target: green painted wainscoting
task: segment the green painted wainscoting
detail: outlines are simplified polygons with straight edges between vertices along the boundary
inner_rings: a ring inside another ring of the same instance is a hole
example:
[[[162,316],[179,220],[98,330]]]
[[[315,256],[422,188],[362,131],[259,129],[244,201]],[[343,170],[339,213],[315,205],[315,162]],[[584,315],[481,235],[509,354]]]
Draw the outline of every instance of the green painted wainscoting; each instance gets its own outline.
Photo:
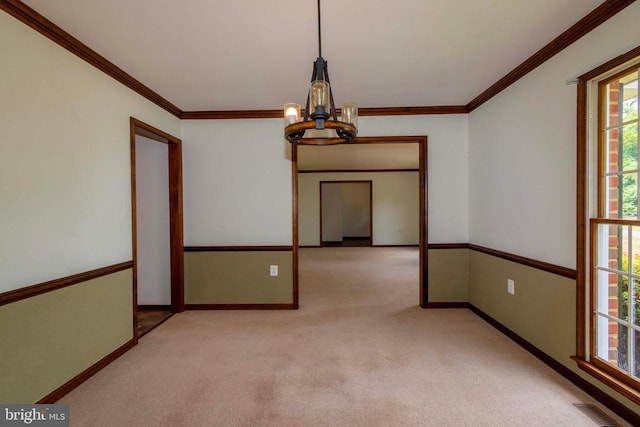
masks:
[[[0,306],[0,402],[5,404],[16,403],[34,403],[43,398],[122,346],[133,339],[132,280],[132,268]]]
[[[576,281],[572,279],[476,251],[469,250],[469,302],[483,312],[612,397],[631,409],[640,413],[640,407],[582,371],[570,357],[575,354],[576,322],[575,316],[576,300]],[[515,283],[515,296],[507,293],[507,279],[513,279]]]
[[[457,249],[428,249],[428,291],[429,303],[452,302],[459,302],[463,303],[468,302],[469,272],[469,251],[466,247]]]
[[[284,251],[211,251],[185,252],[184,264],[185,268],[185,305],[208,304],[289,304],[293,302],[292,250]],[[276,278],[269,275],[269,265],[278,265],[279,274]]]

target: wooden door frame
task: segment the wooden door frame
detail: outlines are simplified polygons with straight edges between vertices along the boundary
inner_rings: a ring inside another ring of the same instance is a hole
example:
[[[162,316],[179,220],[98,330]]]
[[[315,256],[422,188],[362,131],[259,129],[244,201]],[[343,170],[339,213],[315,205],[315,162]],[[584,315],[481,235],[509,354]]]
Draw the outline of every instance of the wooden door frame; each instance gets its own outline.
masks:
[[[368,246],[373,246],[373,180],[326,180],[324,181],[319,181],[319,198],[320,204],[319,208],[320,212],[319,220],[320,222],[319,226],[320,232],[320,247],[324,247],[323,243],[322,234],[323,229],[322,224],[323,215],[322,202],[322,184],[339,184],[360,183],[369,184],[369,231],[370,245]]]
[[[175,313],[184,311],[184,249],[183,226],[183,196],[182,173],[182,141],[171,135],[132,117],[130,121],[131,184],[132,228],[133,287],[133,331],[136,343],[138,338],[137,327],[137,274],[138,270],[137,255],[136,175],[136,135],[142,136],[157,142],[168,145],[168,175],[170,230],[170,256],[171,278],[171,311]]]
[[[427,146],[428,142],[428,136],[391,136],[369,137],[359,137],[351,144],[380,144],[413,143],[419,144],[419,249],[419,305],[423,308],[428,308],[428,184],[427,162],[428,156]],[[292,210],[293,282],[293,308],[299,308],[299,233],[298,226],[299,222],[298,213],[298,164],[297,160],[298,154],[298,148],[296,144],[292,144],[291,148],[292,170]]]

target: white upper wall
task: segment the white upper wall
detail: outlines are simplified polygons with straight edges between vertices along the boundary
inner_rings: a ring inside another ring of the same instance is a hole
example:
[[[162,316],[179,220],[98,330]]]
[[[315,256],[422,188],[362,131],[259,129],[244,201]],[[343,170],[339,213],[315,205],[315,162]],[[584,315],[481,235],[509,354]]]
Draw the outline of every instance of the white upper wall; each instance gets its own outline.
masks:
[[[181,121],[7,14],[0,12],[0,48],[3,54],[0,70],[0,167],[0,232],[4,243],[0,247],[0,292],[131,260],[131,211],[129,119],[131,115],[179,138],[184,128],[185,245],[226,245],[291,244],[291,177],[290,148],[282,137],[281,119],[189,121]],[[429,208],[430,242],[467,242],[467,115],[438,116],[364,117],[360,119],[360,134],[364,136],[402,135],[429,135]]]
[[[283,121],[279,119],[253,119],[249,120],[188,120],[183,122],[184,208],[185,246],[209,245],[292,245],[292,171],[290,147],[283,137]]]
[[[428,237],[429,243],[468,243],[468,115],[419,115],[412,116],[360,117],[359,122],[359,136],[428,135]]]
[[[129,117],[133,116],[176,136],[180,136],[180,121],[176,118],[4,12],[0,12],[0,100],[0,292],[6,291],[118,263],[132,260]]]
[[[575,267],[576,238],[576,125],[577,86],[567,82],[620,54],[640,45],[640,3],[636,2],[471,113],[469,128],[469,182],[470,242],[508,252],[569,267]]]
[[[248,120],[188,120],[183,122],[184,200],[185,245],[290,245],[292,241],[292,205],[290,148],[283,137],[283,123],[281,119],[252,119]],[[468,115],[426,115],[422,116],[360,117],[359,136],[428,135],[429,223],[429,242],[468,242],[467,214],[468,210],[468,148]]]

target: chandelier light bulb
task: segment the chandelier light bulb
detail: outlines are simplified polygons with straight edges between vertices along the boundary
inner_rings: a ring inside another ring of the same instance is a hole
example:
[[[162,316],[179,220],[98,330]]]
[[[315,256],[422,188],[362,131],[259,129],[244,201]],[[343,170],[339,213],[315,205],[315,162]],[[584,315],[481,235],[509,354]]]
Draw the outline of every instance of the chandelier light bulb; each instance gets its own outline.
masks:
[[[301,113],[301,106],[296,103],[287,103],[284,107],[284,116],[285,126],[287,125],[296,123],[300,121]]]
[[[328,116],[330,112],[330,87],[328,82],[321,80],[317,80],[312,83],[310,89],[310,115],[314,115],[316,113],[326,114]]]
[[[343,122],[352,124],[357,127],[358,125],[358,109],[357,104],[349,102],[343,104],[342,110],[342,114],[341,118]]]

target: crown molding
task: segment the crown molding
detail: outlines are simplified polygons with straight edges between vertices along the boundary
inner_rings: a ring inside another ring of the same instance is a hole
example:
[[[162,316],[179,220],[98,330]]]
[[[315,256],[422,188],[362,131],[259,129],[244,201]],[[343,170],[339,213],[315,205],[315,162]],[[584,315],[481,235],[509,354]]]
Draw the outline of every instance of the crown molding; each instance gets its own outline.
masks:
[[[98,53],[22,2],[18,0],[0,0],[0,8],[17,19],[40,33],[113,78],[170,113],[179,118],[182,114],[182,110],[152,90]]]
[[[634,0],[607,0],[583,18],[522,63],[475,98],[466,105],[467,112],[471,112],[495,96],[539,66],[609,19],[628,6],[636,1]]]
[[[467,114],[468,112],[465,105],[450,105],[448,106],[425,106],[403,107],[389,107],[367,108],[360,108],[358,112],[358,116],[381,116],[404,115],[436,115],[459,114]]]
[[[425,106],[403,107],[388,107],[366,108],[359,108],[358,113],[359,117],[368,116],[416,115],[466,114],[467,114],[466,106],[462,105],[454,105],[450,106]],[[276,118],[283,118],[283,110],[220,110],[218,111],[184,111],[181,117],[184,120],[221,119],[253,119]],[[341,109],[337,109],[337,114],[340,114]]]
[[[209,111],[184,111],[130,75],[49,20],[19,0],[0,0],[0,9],[6,12],[131,89],[180,119],[187,120],[216,119],[249,119],[278,118],[282,117],[282,110],[231,110]],[[465,105],[392,107],[359,108],[359,116],[427,115],[456,114],[468,114],[504,90],[508,87],[634,2],[636,0],[607,0],[595,9],[475,98]]]
[[[181,119],[186,120],[201,120],[224,119],[255,119],[278,118],[283,117],[283,110],[218,110],[216,111],[184,111],[181,116]]]

